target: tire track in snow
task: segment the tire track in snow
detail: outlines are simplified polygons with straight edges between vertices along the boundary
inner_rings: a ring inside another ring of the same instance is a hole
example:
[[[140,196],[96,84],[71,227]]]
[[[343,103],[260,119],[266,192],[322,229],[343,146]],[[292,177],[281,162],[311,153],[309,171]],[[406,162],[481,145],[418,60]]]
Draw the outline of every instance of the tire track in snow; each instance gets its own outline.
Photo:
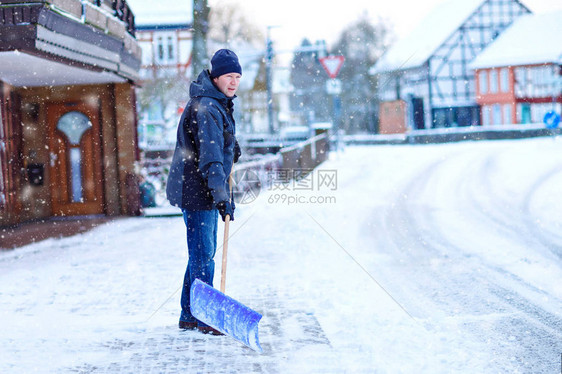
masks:
[[[534,217],[531,211],[531,203],[542,187],[553,179],[562,175],[562,166],[555,166],[547,171],[539,177],[524,196],[523,201],[523,210],[526,223],[526,226],[530,228],[530,232],[542,245],[546,247],[557,257],[562,260],[562,236],[558,233],[550,231],[546,231],[544,227],[540,224],[540,220]]]
[[[513,237],[530,248],[550,251],[559,258],[562,258],[560,236],[552,235],[547,235],[545,231],[532,216],[530,208],[530,203],[542,186],[552,178],[562,173],[562,167],[558,166],[553,167],[535,177],[529,186],[520,185],[519,194],[515,196],[506,189],[500,190],[492,183],[496,171],[500,168],[498,160],[500,156],[499,152],[487,156],[474,174],[480,174],[475,178],[466,178],[464,185],[471,187],[466,195],[477,209],[474,213],[482,215],[482,219],[490,220],[495,225],[497,230],[502,232],[507,236]],[[537,172],[536,167],[535,170],[521,170],[520,174],[532,177]],[[507,153],[510,149],[502,149],[501,153]]]
[[[467,333],[476,334],[490,341],[501,336],[506,339],[492,347],[500,355],[508,353],[519,358],[514,362],[506,363],[507,355],[496,363],[500,366],[511,364],[540,372],[549,372],[555,362],[553,354],[562,347],[553,348],[561,339],[562,319],[524,296],[517,288],[523,289],[528,293],[545,293],[511,272],[489,261],[477,251],[466,251],[465,247],[452,239],[450,234],[444,235],[448,228],[443,226],[444,220],[438,215],[449,209],[455,213],[449,216],[466,220],[467,226],[477,221],[488,233],[475,232],[476,235],[506,236],[512,243],[523,242],[535,248],[537,241],[525,226],[528,219],[520,204],[506,204],[505,199],[497,199],[491,186],[491,169],[497,154],[466,154],[461,153],[447,154],[447,159],[432,163],[410,181],[395,200],[395,206],[387,214],[387,228],[394,244],[393,255],[398,255],[412,281],[404,280],[410,290],[407,298],[417,300],[406,304],[416,309],[431,304],[447,315],[469,315],[478,316],[475,323],[467,323]],[[440,181],[453,181],[448,187],[457,191],[448,208],[439,202]],[[488,315],[497,315],[489,332],[481,328],[479,318]],[[542,184],[540,179],[527,191],[528,201]],[[453,163],[457,167],[462,164],[461,171],[452,178],[450,174]],[[527,327],[532,333],[521,334],[521,326]],[[486,191],[490,191],[490,196],[482,195]],[[450,173],[445,179],[439,176]],[[561,300],[554,300],[559,306]]]

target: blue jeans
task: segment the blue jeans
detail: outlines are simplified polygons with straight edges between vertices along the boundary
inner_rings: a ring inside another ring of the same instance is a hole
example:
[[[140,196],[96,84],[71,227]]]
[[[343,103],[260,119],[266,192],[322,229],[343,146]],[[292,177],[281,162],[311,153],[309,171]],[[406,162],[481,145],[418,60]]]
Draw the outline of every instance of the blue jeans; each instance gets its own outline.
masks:
[[[190,289],[192,283],[196,278],[212,286],[213,282],[215,264],[214,257],[216,252],[217,242],[218,210],[214,209],[213,210],[193,211],[183,210],[183,215],[187,230],[187,241],[189,258],[183,284],[183,288],[181,298],[181,311],[180,321],[189,322],[198,322],[192,315],[190,309]]]

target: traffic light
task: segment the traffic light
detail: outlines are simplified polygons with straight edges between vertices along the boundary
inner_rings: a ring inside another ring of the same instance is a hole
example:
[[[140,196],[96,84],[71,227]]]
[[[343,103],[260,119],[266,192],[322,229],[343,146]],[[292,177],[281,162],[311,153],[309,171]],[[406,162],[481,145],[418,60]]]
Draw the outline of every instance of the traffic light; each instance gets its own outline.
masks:
[[[268,38],[266,42],[266,60],[270,62],[272,61],[274,52],[273,51],[273,44],[272,40]]]

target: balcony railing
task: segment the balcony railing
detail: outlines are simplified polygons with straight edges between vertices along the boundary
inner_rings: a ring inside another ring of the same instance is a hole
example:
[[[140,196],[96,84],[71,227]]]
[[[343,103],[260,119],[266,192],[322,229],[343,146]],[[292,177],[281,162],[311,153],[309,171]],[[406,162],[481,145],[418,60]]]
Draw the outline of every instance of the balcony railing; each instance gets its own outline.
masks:
[[[135,30],[134,15],[128,5],[126,0],[89,0],[94,4],[102,8],[113,12],[114,16],[116,17],[125,23],[127,27],[127,31],[134,36],[135,34]]]
[[[103,10],[106,14],[110,14],[124,23],[126,31],[133,36],[135,35],[135,22],[134,15],[126,0],[72,0],[68,1],[58,0],[33,0],[29,1],[17,0],[0,0],[0,16],[2,16],[1,24],[6,24],[18,23],[18,19],[12,20],[12,13],[14,17],[27,18],[33,18],[34,13],[33,9],[38,9],[44,4],[50,4],[75,16],[84,19],[86,15],[85,1]],[[13,7],[23,7],[20,12]],[[7,17],[9,19],[3,20]]]

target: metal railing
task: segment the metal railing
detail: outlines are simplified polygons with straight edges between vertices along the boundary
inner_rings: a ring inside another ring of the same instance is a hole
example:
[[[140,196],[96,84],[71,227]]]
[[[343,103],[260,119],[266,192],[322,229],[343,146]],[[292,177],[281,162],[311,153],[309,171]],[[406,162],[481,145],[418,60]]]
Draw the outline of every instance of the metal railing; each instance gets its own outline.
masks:
[[[244,203],[244,199],[256,194],[256,192],[263,188],[270,188],[272,183],[289,182],[291,179],[304,177],[315,168],[322,163],[328,158],[330,149],[330,140],[327,132],[321,134],[283,149],[280,152],[266,156],[261,160],[253,161],[235,165],[233,171],[233,176],[236,183],[233,187],[235,196],[238,202]]]
[[[89,3],[103,9],[124,23],[128,33],[134,36],[136,31],[134,15],[126,0],[75,0],[76,4],[74,3],[56,2],[56,6],[66,10],[67,7],[74,9],[82,3],[82,13],[84,12],[83,7],[85,3]],[[17,7],[25,7],[26,9],[41,6],[46,3],[55,3],[48,0],[32,0],[28,1],[16,0],[0,0],[0,6],[9,10],[9,15],[11,18],[13,13],[20,18],[22,18],[21,22],[26,22],[31,15],[29,10],[21,11],[13,10]],[[1,21],[0,23],[20,23],[7,20],[8,22]],[[7,17],[1,11],[0,13],[0,17]],[[70,14],[75,14],[72,10]]]
[[[134,15],[132,11],[128,5],[126,0],[81,0],[83,1],[87,1],[99,7],[112,12],[114,16],[125,23],[127,31],[134,36],[135,34],[135,28]]]
[[[127,30],[131,35],[135,36],[135,24],[134,15],[131,10],[126,1],[127,0],[95,0],[99,3],[105,3],[111,6],[115,16],[126,24]]]

